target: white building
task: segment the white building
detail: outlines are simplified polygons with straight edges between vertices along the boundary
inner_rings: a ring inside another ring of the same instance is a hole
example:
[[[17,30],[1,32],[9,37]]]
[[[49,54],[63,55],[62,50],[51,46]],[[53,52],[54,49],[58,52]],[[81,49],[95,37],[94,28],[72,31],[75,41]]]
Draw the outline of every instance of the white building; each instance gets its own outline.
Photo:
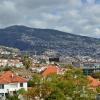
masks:
[[[18,90],[22,88],[24,88],[27,92],[27,80],[26,79],[19,76],[18,76],[10,71],[7,71],[3,73],[0,75],[0,96],[1,98],[6,96],[5,95],[9,93],[12,94]],[[0,99],[0,100],[1,100],[1,99]]]
[[[6,59],[0,59],[0,66],[6,66],[8,62],[8,60]]]

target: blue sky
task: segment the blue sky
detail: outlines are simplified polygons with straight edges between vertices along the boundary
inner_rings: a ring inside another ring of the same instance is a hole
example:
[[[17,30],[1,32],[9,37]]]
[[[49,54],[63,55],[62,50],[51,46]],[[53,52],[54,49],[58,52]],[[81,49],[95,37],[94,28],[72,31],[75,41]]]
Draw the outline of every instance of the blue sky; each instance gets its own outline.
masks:
[[[0,27],[6,27],[8,26],[17,24],[18,25],[24,25],[32,27],[40,28],[44,28],[55,29],[63,31],[68,32],[75,34],[77,34],[94,37],[100,38],[100,0],[0,0]]]

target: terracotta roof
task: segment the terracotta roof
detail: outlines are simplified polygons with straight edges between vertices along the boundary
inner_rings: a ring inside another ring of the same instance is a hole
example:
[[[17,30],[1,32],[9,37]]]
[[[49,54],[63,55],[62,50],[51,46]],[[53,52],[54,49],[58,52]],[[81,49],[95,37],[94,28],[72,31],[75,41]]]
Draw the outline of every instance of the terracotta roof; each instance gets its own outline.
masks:
[[[60,72],[60,68],[58,66],[51,64],[47,66],[47,67],[42,73],[43,76],[47,76],[51,74],[56,73],[56,74]]]
[[[88,76],[87,77],[87,78],[90,82],[90,86],[95,87],[96,87],[100,86],[100,81],[97,79],[92,78],[94,77]]]
[[[10,71],[6,71],[0,75],[0,84],[14,83],[18,82],[22,83],[20,82],[27,82],[27,80],[25,78],[18,76],[12,72]]]

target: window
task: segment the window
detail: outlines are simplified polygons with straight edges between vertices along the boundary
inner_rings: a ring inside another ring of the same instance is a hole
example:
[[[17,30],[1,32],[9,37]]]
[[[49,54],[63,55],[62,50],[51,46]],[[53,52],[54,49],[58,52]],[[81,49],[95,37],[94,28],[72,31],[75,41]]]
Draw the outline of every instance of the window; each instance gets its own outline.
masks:
[[[20,83],[20,87],[23,87],[23,83]]]
[[[0,89],[4,89],[4,84],[0,84]]]
[[[16,88],[18,87],[17,83],[12,83],[11,82],[10,87],[15,88]]]

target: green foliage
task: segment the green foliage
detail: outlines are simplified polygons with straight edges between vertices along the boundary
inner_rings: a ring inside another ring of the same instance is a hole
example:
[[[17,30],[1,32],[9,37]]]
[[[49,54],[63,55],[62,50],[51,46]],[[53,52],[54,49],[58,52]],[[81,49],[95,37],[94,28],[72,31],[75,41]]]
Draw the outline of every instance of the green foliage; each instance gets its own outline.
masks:
[[[100,86],[96,88],[97,93],[100,93]]]
[[[11,96],[7,99],[10,100],[19,100],[18,97],[19,96]]]
[[[73,65],[72,64],[69,64],[65,65],[66,68],[73,69]]]
[[[95,92],[91,89],[90,89],[88,80],[87,79],[83,74],[81,69],[73,68],[74,69],[69,69],[64,75],[60,75],[52,74],[47,77],[43,78],[41,75],[35,74],[33,77],[32,81],[34,84],[31,90],[27,92],[27,96],[30,97],[35,100],[35,97],[38,97],[39,99],[50,100],[95,100],[95,96],[96,92]]]
[[[26,93],[25,89],[23,88],[21,88],[21,89],[17,91],[17,93],[22,95]]]
[[[92,74],[92,77],[100,79],[100,72],[96,72]]]
[[[9,94],[8,93],[7,100],[19,100],[18,97],[18,96],[19,95],[15,94],[12,96]]]
[[[33,87],[34,83],[32,80],[29,80],[28,83],[28,87]]]
[[[26,55],[22,57],[22,61],[24,66],[25,66],[26,69],[29,69],[32,65],[32,59],[27,55]]]
[[[7,64],[3,69],[3,71],[11,71],[12,69],[12,67],[8,66]]]
[[[47,100],[66,100],[66,98],[62,91],[58,91],[57,90],[53,91],[47,98],[44,99]]]

